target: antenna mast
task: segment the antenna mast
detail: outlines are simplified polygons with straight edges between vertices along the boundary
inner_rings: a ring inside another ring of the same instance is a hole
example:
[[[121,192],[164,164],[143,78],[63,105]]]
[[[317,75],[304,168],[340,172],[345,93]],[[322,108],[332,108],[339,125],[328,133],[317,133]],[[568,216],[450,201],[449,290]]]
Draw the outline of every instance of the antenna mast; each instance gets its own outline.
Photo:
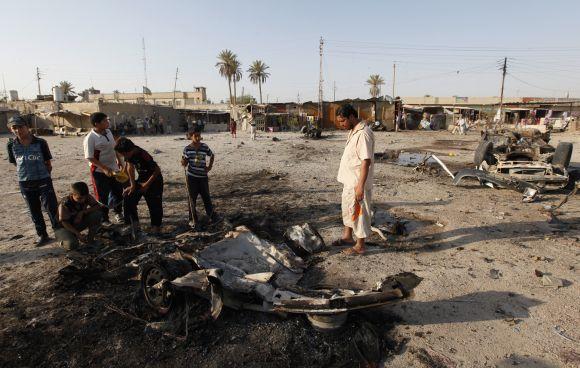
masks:
[[[149,88],[148,87],[147,72],[147,68],[146,55],[145,40],[143,36],[142,41],[143,58],[144,72],[144,77],[145,87]]]
[[[7,99],[7,93],[5,83],[4,74],[2,74],[3,90],[3,97]]]
[[[319,121],[318,124],[318,128],[322,129],[323,117],[323,49],[324,41],[322,37],[320,37],[319,53],[320,57],[320,69],[319,84],[319,88],[318,115]]]

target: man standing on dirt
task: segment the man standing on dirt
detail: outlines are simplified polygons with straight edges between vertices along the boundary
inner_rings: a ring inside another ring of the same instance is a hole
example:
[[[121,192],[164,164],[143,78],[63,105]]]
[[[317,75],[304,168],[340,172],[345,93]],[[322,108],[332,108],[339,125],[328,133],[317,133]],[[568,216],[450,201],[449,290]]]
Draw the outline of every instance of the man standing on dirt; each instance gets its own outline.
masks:
[[[343,184],[342,203],[342,214],[344,227],[341,239],[333,243],[338,246],[351,246],[343,252],[348,255],[355,254],[363,254],[365,250],[365,239],[371,235],[371,204],[374,162],[374,134],[365,122],[359,119],[356,109],[350,104],[344,104],[337,111],[337,122],[344,128],[349,130],[346,146],[341,159],[337,180]],[[357,240],[353,242],[353,232]]]
[[[103,212],[103,224],[109,223],[108,214],[108,209],[113,207],[116,222],[123,223],[122,208],[122,197],[123,189],[121,183],[114,178],[114,174],[119,171],[121,161],[114,150],[115,140],[109,128],[109,119],[107,115],[101,112],[95,112],[90,117],[90,121],[94,127],[85,137],[83,142],[85,158],[89,161],[92,183],[93,183],[96,200],[107,207]]]
[[[51,177],[52,168],[51,163],[52,157],[46,141],[31,134],[26,122],[21,117],[17,116],[9,119],[8,126],[17,138],[9,141],[7,147],[9,162],[16,166],[21,194],[27,203],[38,237],[35,246],[41,246],[47,243],[50,239],[46,230],[46,225],[43,217],[42,206],[48,214],[54,230],[58,228],[57,210],[58,204]]]

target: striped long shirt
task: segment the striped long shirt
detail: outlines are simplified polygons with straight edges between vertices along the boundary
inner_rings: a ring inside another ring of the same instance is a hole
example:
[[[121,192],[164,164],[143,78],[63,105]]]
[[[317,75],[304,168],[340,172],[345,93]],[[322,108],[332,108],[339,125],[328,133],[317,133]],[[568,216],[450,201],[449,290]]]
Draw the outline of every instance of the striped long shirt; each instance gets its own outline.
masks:
[[[188,163],[187,168],[187,175],[194,177],[201,178],[205,178],[208,176],[206,170],[207,163],[209,157],[213,156],[213,153],[206,143],[201,143],[197,149],[191,145],[185,146],[183,153],[183,157],[187,159]]]

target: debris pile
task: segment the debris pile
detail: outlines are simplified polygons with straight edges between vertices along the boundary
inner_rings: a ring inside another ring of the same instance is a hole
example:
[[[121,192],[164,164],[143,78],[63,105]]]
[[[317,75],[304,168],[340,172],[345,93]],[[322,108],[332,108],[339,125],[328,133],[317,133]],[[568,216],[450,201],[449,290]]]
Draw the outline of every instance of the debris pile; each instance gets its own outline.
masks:
[[[457,185],[465,178],[475,178],[483,185],[487,185],[492,187],[507,188],[525,193],[524,202],[532,202],[538,193],[550,189],[574,188],[575,176],[568,172],[573,147],[571,143],[562,142],[555,148],[547,143],[550,138],[548,133],[541,133],[535,130],[514,131],[506,130],[485,132],[474,154],[474,162],[477,167],[476,169],[465,169],[458,172],[453,183]]]
[[[154,318],[145,329],[173,336],[184,330],[187,335],[188,321],[219,318],[225,306],[234,310],[244,310],[280,314],[306,314],[314,327],[324,331],[338,328],[345,323],[349,311],[368,308],[395,302],[411,297],[413,290],[422,279],[413,274],[386,275],[382,282],[371,290],[342,289],[339,285],[316,289],[305,289],[297,284],[308,269],[308,261],[298,256],[292,248],[283,243],[276,244],[261,238],[244,226],[240,226],[222,236],[223,232],[198,234],[187,232],[175,237],[175,242],[151,238],[145,242],[131,246],[113,246],[103,249],[97,254],[76,253],[69,257],[71,263],[60,270],[61,281],[70,285],[100,279],[114,283],[120,283],[135,278],[140,279],[140,294],[148,312],[138,319],[144,320]],[[326,249],[323,239],[314,227],[307,223],[290,227],[286,230],[286,237],[297,250],[308,256]],[[134,306],[134,311],[143,310],[142,306]],[[225,220],[223,228],[232,226]]]

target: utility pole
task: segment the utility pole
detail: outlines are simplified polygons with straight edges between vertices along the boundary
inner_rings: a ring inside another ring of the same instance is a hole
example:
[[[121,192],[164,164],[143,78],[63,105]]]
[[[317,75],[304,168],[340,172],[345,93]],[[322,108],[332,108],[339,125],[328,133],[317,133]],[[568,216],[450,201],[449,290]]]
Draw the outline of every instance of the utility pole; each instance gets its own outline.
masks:
[[[396,72],[396,65],[397,64],[393,63],[393,75],[392,92],[392,97],[394,100],[395,96],[395,90]]]
[[[41,91],[40,84],[41,76],[38,66],[36,69],[36,74],[38,89],[38,94],[39,96],[41,95]]]
[[[507,57],[505,57],[502,69],[502,80],[500,97],[499,112],[499,122],[501,123],[503,119],[502,110],[503,104],[504,88],[505,78],[507,71]]]
[[[322,128],[323,120],[323,49],[324,41],[322,37],[320,37],[319,51],[320,59],[320,64],[319,68],[320,72],[319,81],[319,87],[318,120],[317,128]]]
[[[333,87],[333,101],[336,101],[336,83],[334,80]]]
[[[242,90],[241,99],[243,105],[244,101],[243,103],[244,100],[244,86],[242,86]]]
[[[297,97],[297,104],[300,104],[300,92],[298,92]]]
[[[174,82],[173,95],[173,108],[175,108],[176,98],[176,85],[178,77],[178,68],[177,66],[176,70]]]

